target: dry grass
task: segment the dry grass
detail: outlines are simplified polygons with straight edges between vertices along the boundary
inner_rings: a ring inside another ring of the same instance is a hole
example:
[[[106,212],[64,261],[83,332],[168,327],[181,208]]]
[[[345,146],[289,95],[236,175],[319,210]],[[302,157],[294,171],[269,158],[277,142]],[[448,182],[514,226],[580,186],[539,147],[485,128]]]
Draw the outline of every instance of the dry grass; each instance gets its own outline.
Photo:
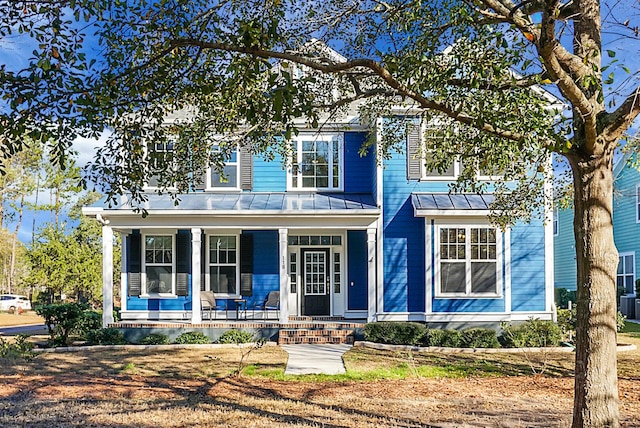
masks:
[[[237,349],[118,352],[92,351],[80,353],[43,354],[31,362],[18,361],[0,365],[0,427],[61,427],[85,426],[134,427],[279,427],[284,426],[323,427],[561,427],[570,425],[573,387],[571,354],[525,355],[507,354],[424,355],[353,349],[344,356],[349,375],[357,379],[359,373],[378,373],[372,380],[351,380],[348,376],[316,380],[282,377],[287,356],[279,347],[266,347],[251,354],[252,372],[266,373],[266,376],[228,376],[236,367],[240,355]],[[619,353],[621,409],[624,427],[640,426],[640,351]],[[543,375],[532,375],[532,365],[546,363],[547,369]],[[620,340],[640,344],[640,339],[625,335]],[[383,379],[384,374],[401,377]]]
[[[0,327],[5,327],[21,325],[34,324],[44,324],[44,319],[38,315],[33,311],[29,311],[21,314],[10,314],[6,312],[0,312]]]

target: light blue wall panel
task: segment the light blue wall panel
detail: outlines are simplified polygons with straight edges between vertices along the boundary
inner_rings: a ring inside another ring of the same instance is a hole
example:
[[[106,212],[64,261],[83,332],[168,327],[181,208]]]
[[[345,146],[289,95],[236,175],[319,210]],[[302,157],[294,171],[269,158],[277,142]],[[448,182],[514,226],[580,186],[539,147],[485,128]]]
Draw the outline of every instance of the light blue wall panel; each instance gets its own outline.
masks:
[[[545,264],[544,241],[544,229],[541,220],[533,220],[530,224],[517,223],[511,230],[511,275],[512,311],[545,311]]]
[[[574,233],[573,226],[573,210],[558,210],[558,233],[554,238],[554,286],[557,288],[565,288],[569,290],[575,290],[577,283],[577,274]]]
[[[266,160],[261,156],[255,154],[253,159],[254,165],[253,192],[282,192],[286,191],[287,180],[287,176],[282,157],[278,155],[272,160]]]
[[[619,253],[627,253],[631,252],[635,253],[635,278],[639,278],[640,268],[640,223],[636,221],[637,209],[636,187],[640,182],[640,173],[632,166],[627,164],[622,171],[614,183],[613,219],[615,244]]]
[[[367,134],[363,132],[345,132],[344,137],[344,181],[345,179],[344,191],[350,193],[372,193],[373,189],[373,183],[370,179],[375,175],[373,171],[375,170],[375,153],[371,150],[364,156],[360,156],[359,150],[367,138]]]

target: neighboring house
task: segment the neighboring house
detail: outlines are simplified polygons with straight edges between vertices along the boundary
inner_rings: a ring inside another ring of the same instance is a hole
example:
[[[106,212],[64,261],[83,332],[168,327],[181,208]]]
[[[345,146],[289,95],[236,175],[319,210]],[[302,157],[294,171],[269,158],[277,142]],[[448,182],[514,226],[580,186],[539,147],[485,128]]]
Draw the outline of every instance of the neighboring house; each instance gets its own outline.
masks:
[[[620,159],[614,167],[613,231],[615,244],[619,254],[619,262],[616,281],[617,280],[618,292],[624,296],[635,297],[635,282],[640,266],[637,256],[640,252],[640,197],[640,172],[636,168],[632,156],[628,154]],[[555,287],[575,290],[577,282],[576,258],[573,225],[573,210],[559,210],[557,214],[557,233],[554,240]],[[629,312],[621,308],[623,312]]]
[[[573,210],[569,209],[554,209],[553,216],[554,252],[554,284],[556,288],[564,288],[568,290],[576,290],[577,284],[577,274],[575,244],[573,224]]]
[[[227,162],[225,182],[213,171],[208,172],[205,184],[192,193],[181,195],[178,207],[169,196],[154,194],[151,181],[145,219],[124,200],[115,207],[97,206],[83,208],[84,213],[103,221],[105,325],[110,323],[113,303],[112,233],[119,233],[122,239],[121,310],[122,320],[186,320],[196,324],[202,321],[200,291],[211,291],[226,310],[220,310],[220,316],[232,319],[243,313],[235,311],[237,302],[254,308],[272,291],[280,291],[279,324],[287,324],[291,317],[313,316],[373,321],[408,320],[454,326],[473,325],[497,325],[500,321],[523,320],[533,317],[551,320],[553,313],[553,242],[551,221],[535,220],[529,224],[519,223],[503,231],[489,224],[487,214],[493,195],[449,194],[449,184],[456,179],[458,164],[441,174],[426,170],[416,154],[423,134],[416,126],[407,135],[407,154],[395,154],[381,165],[376,162],[375,149],[363,157],[358,151],[370,132],[375,134],[383,120],[367,125],[351,116],[340,123],[326,123],[321,131],[304,129],[292,140],[294,159],[269,161],[241,150]],[[550,207],[544,211],[551,220]]]

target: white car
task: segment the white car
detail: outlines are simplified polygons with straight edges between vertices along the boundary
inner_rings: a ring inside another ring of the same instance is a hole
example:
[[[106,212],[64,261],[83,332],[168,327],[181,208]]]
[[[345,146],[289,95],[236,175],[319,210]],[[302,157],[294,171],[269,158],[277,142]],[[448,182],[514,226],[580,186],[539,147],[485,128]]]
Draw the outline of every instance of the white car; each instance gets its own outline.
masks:
[[[17,311],[21,312],[31,310],[31,303],[27,297],[22,295],[2,294],[0,297],[0,311],[7,311],[10,313],[14,313]]]

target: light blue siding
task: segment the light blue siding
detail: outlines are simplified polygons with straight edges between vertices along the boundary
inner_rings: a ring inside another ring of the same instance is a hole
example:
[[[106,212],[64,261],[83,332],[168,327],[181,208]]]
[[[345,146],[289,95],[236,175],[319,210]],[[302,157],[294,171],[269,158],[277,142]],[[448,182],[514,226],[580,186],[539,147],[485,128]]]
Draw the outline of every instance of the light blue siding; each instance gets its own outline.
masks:
[[[363,132],[345,132],[344,137],[344,191],[350,193],[372,193],[373,188],[371,178],[375,169],[375,153],[370,150],[366,156],[360,156],[359,151],[363,144],[366,140],[367,134]]]
[[[573,225],[573,210],[570,209],[566,210],[558,210],[557,214],[558,224],[558,232],[554,239],[554,286],[557,288],[565,288],[569,290],[575,290],[577,285],[577,273],[574,232]]]
[[[635,278],[639,278],[640,264],[640,224],[637,220],[637,206],[636,188],[640,183],[640,174],[636,168],[627,163],[613,184],[615,189],[614,196],[613,221],[614,229],[614,238],[617,249],[619,253],[635,253]]]
[[[545,299],[545,250],[544,227],[541,220],[534,220],[528,224],[518,223],[511,229],[511,280],[512,312],[527,311],[542,311],[546,310]]]
[[[254,155],[253,162],[254,171],[253,184],[253,192],[282,192],[286,191],[287,181],[287,174],[283,160],[280,155],[276,155],[273,160],[267,160],[258,155]]]

